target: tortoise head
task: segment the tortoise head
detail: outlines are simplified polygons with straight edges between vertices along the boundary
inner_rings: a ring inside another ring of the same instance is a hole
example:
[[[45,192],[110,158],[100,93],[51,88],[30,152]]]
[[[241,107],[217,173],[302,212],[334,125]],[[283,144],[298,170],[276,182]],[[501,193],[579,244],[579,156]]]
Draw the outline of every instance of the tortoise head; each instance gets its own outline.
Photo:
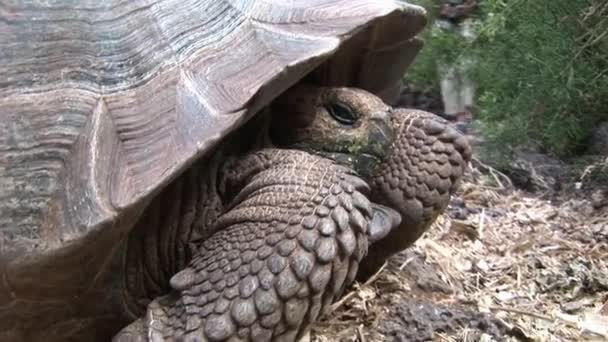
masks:
[[[378,165],[389,157],[393,136],[390,113],[392,109],[376,96],[366,91],[360,89],[340,87],[319,87],[298,85],[285,93],[274,102],[272,109],[273,115],[270,133],[273,143],[279,146],[293,148],[319,154],[351,167],[362,176],[370,176]]]
[[[456,190],[471,157],[471,149],[465,136],[450,126],[446,121],[431,113],[405,109],[392,109],[376,96],[360,89],[331,87],[310,87],[296,86],[280,97],[272,110],[271,138],[278,146],[300,149],[319,154],[351,167],[362,176],[371,186],[370,200],[374,203],[374,217],[370,225],[370,241],[374,242],[360,268],[360,274],[364,277],[373,274],[389,256],[408,247],[424,233],[446,207],[452,194]],[[389,230],[382,227],[396,227]]]

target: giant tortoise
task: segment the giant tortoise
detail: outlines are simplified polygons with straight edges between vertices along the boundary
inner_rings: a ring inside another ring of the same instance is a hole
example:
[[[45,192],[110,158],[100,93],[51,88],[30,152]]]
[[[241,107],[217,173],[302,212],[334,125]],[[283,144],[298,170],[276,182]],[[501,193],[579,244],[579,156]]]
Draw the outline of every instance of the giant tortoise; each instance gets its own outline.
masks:
[[[0,341],[209,340],[293,341],[301,337],[356,276],[365,277],[379,268],[386,258],[413,243],[445,207],[465,168],[471,151],[464,137],[430,113],[391,108],[402,75],[422,45],[415,36],[425,25],[425,12],[419,7],[390,0],[51,0],[11,0],[0,3]]]

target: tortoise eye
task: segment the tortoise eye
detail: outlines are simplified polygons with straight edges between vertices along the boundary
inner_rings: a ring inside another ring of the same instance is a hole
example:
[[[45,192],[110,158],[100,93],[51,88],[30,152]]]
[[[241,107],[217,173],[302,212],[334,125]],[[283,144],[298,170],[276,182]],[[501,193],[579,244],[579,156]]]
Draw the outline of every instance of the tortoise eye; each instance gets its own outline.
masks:
[[[326,105],[326,108],[330,114],[335,120],[341,124],[346,125],[352,125],[356,123],[358,118],[348,106],[338,103],[331,103]]]

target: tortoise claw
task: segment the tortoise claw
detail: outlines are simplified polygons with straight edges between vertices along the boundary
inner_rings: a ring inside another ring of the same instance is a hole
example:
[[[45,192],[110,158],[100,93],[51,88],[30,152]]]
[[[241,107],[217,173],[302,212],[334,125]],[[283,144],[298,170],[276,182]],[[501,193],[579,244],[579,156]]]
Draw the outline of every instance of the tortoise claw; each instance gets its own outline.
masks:
[[[394,229],[398,227],[401,223],[401,215],[395,210],[383,205],[372,203],[372,219],[369,225],[369,242],[373,243],[380,240],[389,234]]]

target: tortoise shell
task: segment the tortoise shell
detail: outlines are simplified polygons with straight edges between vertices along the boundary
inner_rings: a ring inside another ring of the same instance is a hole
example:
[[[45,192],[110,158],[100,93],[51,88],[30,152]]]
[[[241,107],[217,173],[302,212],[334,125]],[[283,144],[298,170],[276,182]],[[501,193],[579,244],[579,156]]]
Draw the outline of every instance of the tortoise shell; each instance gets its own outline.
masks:
[[[111,242],[127,231],[137,214],[155,193],[219,141],[287,88],[306,76],[320,84],[357,86],[378,94],[390,102],[405,68],[410,64],[422,44],[414,37],[426,23],[422,8],[388,0],[308,1],[261,0],[131,1],[56,0],[52,1],[13,1],[3,4],[0,17],[0,158],[0,260],[12,263],[27,258],[36,258],[101,234]]]

